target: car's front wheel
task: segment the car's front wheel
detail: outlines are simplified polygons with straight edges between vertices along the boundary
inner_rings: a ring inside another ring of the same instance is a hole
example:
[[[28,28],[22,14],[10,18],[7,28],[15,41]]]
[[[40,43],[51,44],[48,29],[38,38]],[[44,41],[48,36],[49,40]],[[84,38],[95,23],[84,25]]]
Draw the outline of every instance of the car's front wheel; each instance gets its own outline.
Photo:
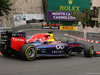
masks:
[[[93,44],[89,44],[91,45],[88,44],[86,46],[85,44],[84,53],[85,57],[92,57],[94,54],[94,48]]]

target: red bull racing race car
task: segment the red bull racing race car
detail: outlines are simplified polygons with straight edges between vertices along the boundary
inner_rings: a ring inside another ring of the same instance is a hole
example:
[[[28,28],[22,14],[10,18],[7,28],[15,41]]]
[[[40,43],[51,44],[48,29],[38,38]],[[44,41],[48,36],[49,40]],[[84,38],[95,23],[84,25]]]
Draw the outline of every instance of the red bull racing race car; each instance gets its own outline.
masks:
[[[86,58],[87,57],[91,57],[95,55],[100,54],[100,52],[98,52],[94,51],[94,47],[93,44],[87,45],[82,44],[75,41],[76,42],[70,42],[67,40],[64,42],[58,41],[58,40],[53,38],[53,34],[52,32],[44,33],[38,33],[28,38],[26,38],[26,33],[22,32],[4,31],[6,32],[2,32],[1,35],[1,48],[2,46],[1,53],[5,56],[10,56],[15,55],[13,56],[18,56],[25,60],[33,60],[37,57],[48,56],[61,56],[65,57],[71,55],[75,52],[77,53],[81,53],[83,52]]]

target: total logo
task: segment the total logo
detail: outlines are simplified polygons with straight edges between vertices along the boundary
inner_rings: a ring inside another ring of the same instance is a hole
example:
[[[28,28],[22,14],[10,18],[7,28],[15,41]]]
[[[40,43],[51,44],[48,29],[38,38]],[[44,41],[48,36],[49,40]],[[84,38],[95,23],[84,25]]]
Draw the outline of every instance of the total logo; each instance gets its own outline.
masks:
[[[12,38],[14,42],[15,41],[24,41],[24,39],[18,38]]]
[[[66,47],[64,45],[60,44],[61,45],[56,45],[56,49],[58,50],[62,50]]]

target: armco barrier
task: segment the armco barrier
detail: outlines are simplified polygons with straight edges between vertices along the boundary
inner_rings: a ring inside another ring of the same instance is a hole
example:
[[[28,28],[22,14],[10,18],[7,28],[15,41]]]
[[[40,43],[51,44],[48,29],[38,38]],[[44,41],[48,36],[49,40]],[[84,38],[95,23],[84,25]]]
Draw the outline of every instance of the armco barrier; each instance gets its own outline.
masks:
[[[16,31],[28,29],[42,29],[42,26],[40,25],[22,25],[20,26],[14,27],[4,28],[0,28],[0,32],[8,30]]]
[[[42,29],[42,26],[40,25],[21,25],[23,26],[14,27],[4,28],[0,28],[0,40],[1,38],[1,32],[5,31],[9,31],[7,30],[12,31],[16,31],[28,29]]]
[[[96,43],[100,44],[100,41],[90,40],[89,40],[82,38],[71,35],[67,34],[65,34],[63,35],[67,36],[77,39],[89,42]]]
[[[66,34],[72,35],[78,37],[91,40],[100,40],[100,33],[91,33],[87,32],[89,33],[77,31],[72,31],[68,30],[70,31],[66,31]],[[40,25],[24,25],[16,27],[4,28],[0,28],[0,33],[3,31],[9,30],[16,31],[28,29],[42,29],[42,26]],[[0,36],[1,38],[1,34]]]
[[[68,31],[67,34],[75,36],[81,38],[89,40],[100,41],[100,33],[94,33],[86,32],[74,31]]]
[[[100,42],[100,33],[89,33],[89,31],[86,35],[86,38],[90,40],[94,40],[98,41],[99,40]]]
[[[82,38],[84,38],[84,32],[76,31],[68,31],[67,34],[75,36]]]
[[[42,26],[40,25],[21,25],[23,26],[13,27],[12,26],[12,30],[15,31],[23,30],[28,29],[42,29]]]

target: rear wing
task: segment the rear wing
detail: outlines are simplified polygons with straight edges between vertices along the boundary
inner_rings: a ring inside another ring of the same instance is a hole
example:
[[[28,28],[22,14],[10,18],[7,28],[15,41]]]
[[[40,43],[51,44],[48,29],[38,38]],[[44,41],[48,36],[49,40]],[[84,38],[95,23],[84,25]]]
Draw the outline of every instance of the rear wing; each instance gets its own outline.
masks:
[[[22,32],[18,32],[8,31],[3,31],[5,32],[1,32],[1,38],[0,42],[1,46],[4,45],[8,46],[17,51],[19,51],[19,48],[26,43],[25,42],[26,33]]]
[[[3,31],[5,32],[1,32],[1,37],[0,44],[9,44],[11,41],[11,37],[13,32],[11,31]]]
[[[20,49],[25,43],[25,41],[26,33],[22,32],[16,32],[18,33],[13,33],[11,37],[11,48],[17,51],[20,51]]]

